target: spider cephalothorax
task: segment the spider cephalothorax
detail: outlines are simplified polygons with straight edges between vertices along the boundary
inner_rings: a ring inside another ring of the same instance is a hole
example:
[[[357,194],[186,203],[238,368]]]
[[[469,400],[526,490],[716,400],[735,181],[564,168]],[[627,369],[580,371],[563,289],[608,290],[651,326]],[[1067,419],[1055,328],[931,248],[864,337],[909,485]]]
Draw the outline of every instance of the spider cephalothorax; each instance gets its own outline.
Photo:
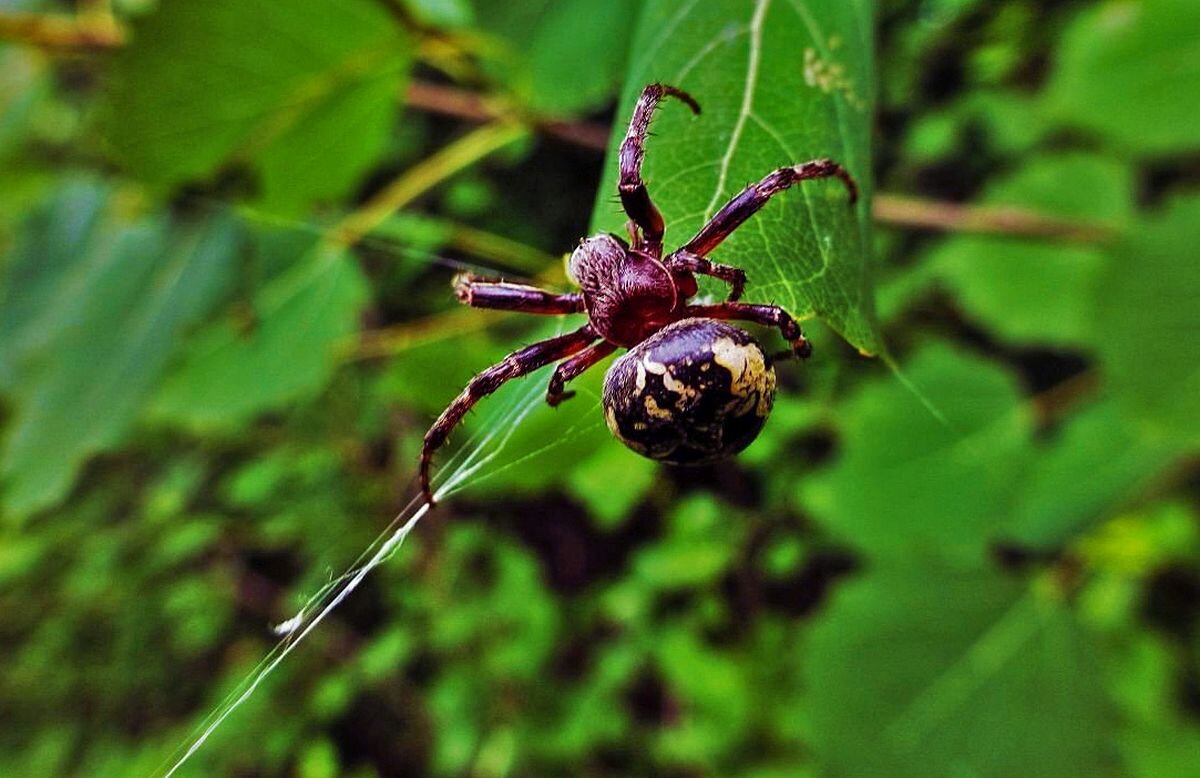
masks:
[[[429,474],[432,456],[473,405],[507,381],[557,361],[545,398],[552,407],[571,396],[564,385],[621,347],[631,349],[613,364],[606,378],[603,398],[607,423],[616,436],[636,452],[663,461],[684,464],[710,461],[739,452],[757,436],[772,406],[776,378],[770,359],[749,334],[720,320],[742,320],[777,328],[798,357],[807,357],[812,350],[795,320],[779,306],[738,303],[747,279],[743,270],[709,261],[706,256],[776,193],[806,179],[838,177],[847,187],[851,204],[857,199],[857,187],[848,172],[830,159],[818,159],[773,171],[732,198],[684,245],[663,257],[664,220],[651,200],[640,174],[649,122],[658,103],[666,96],[676,97],[698,114],[699,106],[686,92],[664,84],[650,84],[642,91],[619,153],[619,194],[628,217],[629,242],[607,233],[582,240],[568,262],[568,274],[582,291],[560,295],[536,287],[460,275],[454,281],[458,299],[471,306],[546,314],[586,313],[589,322],[574,331],[527,346],[477,375],[440,416],[425,436],[420,463],[420,485],[426,501],[433,503]],[[696,275],[710,275],[730,285],[726,303],[689,304],[697,289]]]

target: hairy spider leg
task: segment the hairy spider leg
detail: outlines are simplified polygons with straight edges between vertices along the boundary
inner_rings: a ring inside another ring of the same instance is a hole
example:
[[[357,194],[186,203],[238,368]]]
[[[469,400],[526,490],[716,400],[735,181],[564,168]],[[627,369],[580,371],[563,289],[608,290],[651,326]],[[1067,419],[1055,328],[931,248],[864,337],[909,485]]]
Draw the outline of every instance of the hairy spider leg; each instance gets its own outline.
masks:
[[[575,354],[598,338],[590,323],[575,331],[532,344],[517,351],[475,376],[438,418],[425,435],[420,459],[419,476],[420,488],[427,503],[434,503],[430,486],[429,470],[434,452],[446,442],[449,434],[462,420],[467,412],[481,399],[493,393],[509,380],[526,375],[550,363]]]
[[[635,106],[626,135],[619,149],[619,179],[618,188],[623,208],[632,221],[641,229],[642,235],[640,242],[634,235],[633,248],[644,251],[657,258],[661,256],[662,241],[665,227],[663,217],[652,201],[641,175],[641,169],[645,154],[645,141],[653,114],[659,102],[666,96],[674,97],[687,104],[696,115],[700,113],[699,104],[687,93],[670,85],[655,83],[644,88]]]
[[[535,314],[564,314],[584,312],[584,301],[581,293],[557,294],[532,286],[481,278],[464,272],[453,279],[454,292],[459,301],[473,307],[518,311]]]
[[[713,250],[747,219],[763,207],[773,196],[799,182],[810,179],[836,177],[844,183],[849,193],[849,201],[852,206],[858,198],[857,184],[845,169],[831,159],[817,159],[794,166],[777,169],[766,176],[760,181],[749,186],[725,204],[697,233],[693,238],[675,253],[704,257]]]
[[[747,321],[766,326],[778,328],[781,334],[789,343],[795,355],[802,358],[810,357],[812,350],[811,345],[804,335],[798,323],[781,307],[774,305],[727,302],[707,305],[690,305],[685,307],[684,316],[729,320]]]
[[[574,391],[565,391],[565,384],[577,377],[615,351],[618,345],[606,341],[600,341],[558,364],[550,380],[546,395],[546,401],[550,406],[554,407],[576,395]]]
[[[691,274],[707,275],[718,279],[729,285],[730,289],[727,300],[731,302],[738,300],[742,295],[747,279],[746,273],[741,269],[729,265],[719,264],[680,250],[673,253],[664,263],[676,278],[678,284],[686,289],[691,289],[691,294],[695,294],[694,279],[689,278]]]

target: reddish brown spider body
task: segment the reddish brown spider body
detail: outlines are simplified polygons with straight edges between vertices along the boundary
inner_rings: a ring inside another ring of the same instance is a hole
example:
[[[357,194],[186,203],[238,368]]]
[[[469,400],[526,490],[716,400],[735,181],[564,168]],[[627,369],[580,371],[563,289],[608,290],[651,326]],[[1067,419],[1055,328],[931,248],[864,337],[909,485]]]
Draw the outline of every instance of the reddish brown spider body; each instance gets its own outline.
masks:
[[[475,403],[512,379],[557,361],[545,398],[553,406],[570,397],[564,385],[621,347],[631,349],[609,370],[604,397],[606,418],[615,435],[639,453],[668,462],[701,462],[735,453],[753,440],[771,407],[775,376],[769,360],[749,335],[717,320],[742,320],[777,328],[798,356],[807,357],[812,350],[795,320],[779,306],[738,303],[746,282],[744,271],[705,258],[730,234],[779,192],[806,179],[836,177],[844,183],[854,203],[858,188],[847,171],[831,160],[821,159],[777,169],[729,200],[685,245],[663,257],[662,246],[665,224],[640,175],[649,123],[657,104],[666,96],[676,97],[699,114],[699,105],[687,94],[669,85],[651,84],[642,91],[619,153],[619,194],[628,217],[629,242],[606,233],[582,240],[570,258],[567,272],[580,288],[580,293],[557,294],[535,287],[461,275],[454,280],[458,299],[471,306],[546,314],[586,313],[589,322],[575,331],[527,346],[477,375],[440,416],[425,436],[420,463],[420,485],[426,501],[433,503],[429,474],[432,456]],[[731,288],[726,302],[701,306],[687,302],[697,291],[696,274],[722,279]]]

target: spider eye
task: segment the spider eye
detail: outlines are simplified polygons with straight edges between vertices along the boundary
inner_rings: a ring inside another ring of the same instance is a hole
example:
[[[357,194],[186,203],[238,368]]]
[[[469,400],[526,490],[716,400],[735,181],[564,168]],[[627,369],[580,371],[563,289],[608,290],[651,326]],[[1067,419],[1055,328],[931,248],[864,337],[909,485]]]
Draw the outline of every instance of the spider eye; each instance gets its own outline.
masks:
[[[703,464],[730,457],[748,446],[758,436],[773,406],[776,379],[771,360],[749,333],[727,323],[708,319],[684,319],[660,330],[615,361],[605,377],[603,400],[606,420],[613,434],[631,449],[647,457],[673,464]]]

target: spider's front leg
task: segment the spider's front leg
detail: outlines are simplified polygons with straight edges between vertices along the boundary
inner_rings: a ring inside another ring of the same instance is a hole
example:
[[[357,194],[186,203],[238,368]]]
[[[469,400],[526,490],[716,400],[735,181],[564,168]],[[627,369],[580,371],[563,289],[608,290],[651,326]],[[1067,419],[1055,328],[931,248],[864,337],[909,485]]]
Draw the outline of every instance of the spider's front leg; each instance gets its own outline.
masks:
[[[442,413],[425,435],[420,459],[419,474],[420,488],[427,503],[433,504],[429,473],[434,452],[445,443],[450,433],[462,420],[467,412],[481,399],[493,393],[509,380],[525,375],[550,363],[577,353],[596,340],[597,335],[589,324],[576,331],[538,342],[512,353],[500,362],[478,374]]]
[[[764,206],[775,195],[802,181],[811,179],[835,177],[841,180],[848,190],[850,204],[856,203],[858,194],[857,186],[850,173],[837,163],[828,159],[818,159],[790,167],[780,168],[770,173],[757,183],[750,185],[724,205],[676,254],[686,254],[703,257],[712,251],[739,226]]]
[[[532,286],[482,278],[468,273],[459,273],[453,280],[454,291],[460,302],[474,307],[518,311],[537,314],[564,314],[582,312],[584,308],[583,296],[579,293],[557,294]]]
[[[696,115],[700,113],[699,104],[687,93],[670,85],[655,83],[646,86],[638,99],[625,137],[619,149],[619,179],[618,188],[624,210],[633,222],[642,230],[642,241],[635,240],[633,247],[644,251],[656,257],[661,256],[661,245],[665,227],[662,215],[653,203],[641,175],[641,169],[645,154],[645,142],[652,116],[659,102],[666,96],[672,96],[686,103]]]
[[[577,377],[615,351],[617,346],[607,341],[602,341],[592,345],[569,359],[562,362],[556,367],[548,386],[546,396],[546,402],[553,407],[574,396],[575,391],[565,392],[565,384]]]
[[[808,358],[812,352],[811,345],[804,335],[799,325],[792,316],[779,306],[773,305],[728,302],[710,305],[692,305],[685,308],[687,316],[716,319],[748,321],[766,326],[778,328],[781,334],[789,343],[795,355],[802,358]]]

